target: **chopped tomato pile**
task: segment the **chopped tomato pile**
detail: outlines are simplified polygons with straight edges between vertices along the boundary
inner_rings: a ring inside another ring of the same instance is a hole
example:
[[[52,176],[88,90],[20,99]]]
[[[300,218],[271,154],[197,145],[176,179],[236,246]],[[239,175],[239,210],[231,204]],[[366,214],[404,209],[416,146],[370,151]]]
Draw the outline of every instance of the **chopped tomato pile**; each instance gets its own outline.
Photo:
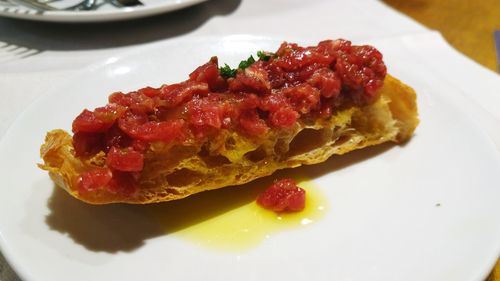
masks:
[[[144,154],[152,142],[174,143],[202,142],[216,135],[222,130],[234,130],[251,138],[262,138],[270,130],[283,130],[293,127],[301,118],[329,118],[340,104],[364,104],[370,102],[382,85],[386,72],[381,53],[371,46],[355,46],[345,40],[328,40],[311,47],[302,47],[292,43],[283,43],[276,53],[259,52],[257,62],[252,56],[240,64],[238,69],[232,69],[228,66],[219,67],[216,57],[194,70],[186,81],[157,88],[147,87],[128,93],[117,92],[110,95],[108,104],[92,111],[85,109],[73,122],[73,143],[76,157],[90,157],[103,150],[107,156],[106,167],[80,176],[80,192],[87,192],[99,187],[107,187],[109,191],[130,193],[134,190],[144,164]]]
[[[267,209],[271,210],[275,212],[295,212],[303,210],[305,206],[305,197],[306,193],[305,190],[297,186],[294,180],[290,179],[282,179],[274,182],[271,186],[258,196],[257,201],[258,204]]]

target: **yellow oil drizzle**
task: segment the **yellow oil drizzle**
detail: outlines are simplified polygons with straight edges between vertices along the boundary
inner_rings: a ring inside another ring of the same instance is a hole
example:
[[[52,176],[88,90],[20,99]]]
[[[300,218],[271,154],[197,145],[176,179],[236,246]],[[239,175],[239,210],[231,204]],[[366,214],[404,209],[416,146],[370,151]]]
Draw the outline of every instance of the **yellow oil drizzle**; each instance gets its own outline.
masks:
[[[297,229],[311,225],[320,220],[328,206],[325,197],[321,195],[318,187],[304,176],[291,175],[290,171],[282,171],[270,177],[264,178],[245,185],[206,192],[177,201],[170,202],[165,210],[162,206],[161,211],[154,211],[155,217],[159,219],[167,232],[180,238],[196,244],[202,247],[228,251],[243,251],[251,248],[278,232],[289,229]],[[298,185],[306,190],[306,208],[301,212],[277,214],[261,207],[255,202],[257,195],[270,185],[274,179],[280,179],[287,177],[297,180]]]
[[[290,228],[306,226],[318,220],[322,215],[325,207],[318,193],[317,188],[314,188],[310,182],[303,181],[298,184],[307,191],[306,207],[302,212],[277,214],[261,207],[254,201],[218,216],[202,222],[182,230],[176,234],[181,237],[192,241],[201,246],[232,251],[237,251],[251,248],[278,231]]]

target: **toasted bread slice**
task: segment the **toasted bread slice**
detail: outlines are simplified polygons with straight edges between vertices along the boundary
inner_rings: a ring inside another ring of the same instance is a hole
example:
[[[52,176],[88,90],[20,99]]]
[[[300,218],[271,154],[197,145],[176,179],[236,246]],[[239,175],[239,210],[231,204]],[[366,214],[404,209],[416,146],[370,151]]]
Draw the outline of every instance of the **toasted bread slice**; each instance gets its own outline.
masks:
[[[270,130],[262,137],[257,139],[247,137],[235,131],[223,130],[216,137],[201,143],[167,145],[160,142],[152,143],[145,155],[144,168],[140,174],[137,190],[130,194],[117,193],[107,189],[97,189],[86,193],[79,192],[77,185],[80,173],[106,165],[106,154],[101,152],[88,159],[79,158],[75,156],[71,135],[62,130],[54,130],[48,133],[40,153],[45,163],[38,166],[47,171],[56,184],[78,199],[93,204],[120,202],[139,204],[159,202],[179,199],[202,191],[243,184],[258,178],[270,175],[279,169],[290,168],[319,163],[324,161],[334,154],[340,155],[358,149],[386,142],[402,143],[410,138],[419,122],[417,115],[416,95],[413,89],[387,74],[382,87],[378,91],[378,97],[374,102],[360,106],[353,105],[335,112],[331,117],[307,122],[300,120],[288,130]]]

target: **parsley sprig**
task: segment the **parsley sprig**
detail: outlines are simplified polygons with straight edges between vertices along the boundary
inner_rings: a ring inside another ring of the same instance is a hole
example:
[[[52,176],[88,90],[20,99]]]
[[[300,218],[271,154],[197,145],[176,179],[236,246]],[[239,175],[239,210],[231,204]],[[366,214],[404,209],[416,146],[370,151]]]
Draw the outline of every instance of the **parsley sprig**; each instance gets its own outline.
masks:
[[[237,69],[230,69],[232,68],[228,65],[226,63],[224,66],[219,68],[220,74],[220,75],[226,79],[230,78],[231,77],[235,77],[236,75]]]
[[[243,70],[248,67],[254,63],[255,63],[255,60],[253,56],[252,55],[246,60],[244,60],[240,62],[238,68]]]
[[[246,68],[250,66],[257,61],[255,59],[252,54],[247,60],[244,60],[239,63],[238,68],[234,69],[232,69],[229,65],[225,64],[224,65],[224,66],[219,68],[220,74],[223,78],[227,79],[233,77],[235,77],[238,69],[244,70]],[[258,50],[257,55],[260,60],[267,61],[275,54],[272,53],[260,51],[259,51]]]
[[[269,52],[259,51],[257,52],[257,56],[258,56],[260,60],[267,61],[271,60],[270,59],[274,54]]]

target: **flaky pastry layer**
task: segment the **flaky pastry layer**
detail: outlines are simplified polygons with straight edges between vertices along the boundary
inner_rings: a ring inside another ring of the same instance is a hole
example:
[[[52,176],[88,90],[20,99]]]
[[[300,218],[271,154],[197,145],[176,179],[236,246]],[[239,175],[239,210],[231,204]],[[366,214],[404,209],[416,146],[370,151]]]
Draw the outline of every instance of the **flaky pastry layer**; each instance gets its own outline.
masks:
[[[335,154],[339,155],[358,149],[390,141],[400,143],[410,138],[419,122],[418,117],[415,91],[388,74],[380,91],[379,97],[374,103],[361,107],[355,106],[338,111],[327,120],[299,121],[293,128],[285,130],[270,130],[264,138],[251,139],[234,132],[224,130],[215,138],[206,143],[189,145],[168,145],[161,143],[153,143],[145,156],[145,165],[139,180],[139,188],[134,194],[128,195],[114,193],[104,188],[82,194],[78,192],[77,183],[79,175],[83,172],[105,165],[105,153],[100,153],[90,159],[83,161],[74,156],[71,135],[62,130],[54,130],[48,133],[40,152],[44,163],[39,165],[42,169],[47,170],[56,184],[78,199],[93,204],[102,204],[120,202],[142,204],[180,199],[199,192],[228,186],[244,184],[255,179],[270,175],[279,169],[290,168],[323,162]]]

